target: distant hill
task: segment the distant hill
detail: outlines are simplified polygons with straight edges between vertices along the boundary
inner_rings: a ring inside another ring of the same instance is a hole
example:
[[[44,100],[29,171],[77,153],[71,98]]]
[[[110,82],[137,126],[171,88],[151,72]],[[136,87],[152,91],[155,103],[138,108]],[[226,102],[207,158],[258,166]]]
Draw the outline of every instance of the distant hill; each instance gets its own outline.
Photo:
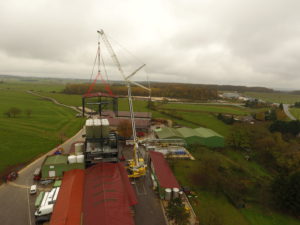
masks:
[[[177,89],[178,87],[183,88],[183,87],[190,88],[194,90],[198,88],[201,89],[211,90],[218,91],[231,91],[229,92],[235,91],[243,93],[244,92],[262,92],[267,93],[278,92],[273,89],[268,88],[264,87],[252,87],[242,86],[228,85],[206,84],[200,84],[180,83],[176,83],[160,82],[154,81],[156,82],[151,82],[151,87],[156,88],[162,89],[166,87],[173,89]],[[91,82],[87,79],[64,78],[41,77],[27,76],[5,75],[0,75],[0,81],[7,82],[14,82],[18,81],[23,82],[43,82],[41,83],[49,82],[53,82],[66,83],[64,84],[71,83],[87,83]],[[123,81],[109,81],[113,85],[122,85]],[[147,82],[141,82],[147,86],[148,86]],[[300,93],[300,91],[297,92]]]

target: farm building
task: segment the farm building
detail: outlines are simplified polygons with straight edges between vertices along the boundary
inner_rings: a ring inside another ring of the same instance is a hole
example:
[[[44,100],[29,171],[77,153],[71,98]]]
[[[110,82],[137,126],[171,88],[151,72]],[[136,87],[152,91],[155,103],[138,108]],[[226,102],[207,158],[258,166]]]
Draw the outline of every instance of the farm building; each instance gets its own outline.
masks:
[[[162,153],[158,152],[150,151],[150,166],[152,174],[151,176],[153,181],[153,185],[155,189],[156,187],[159,193],[160,197],[160,198],[169,200],[166,191],[169,190],[173,191],[175,189],[179,191],[180,186],[179,185],[174,175],[169,166]]]
[[[163,128],[156,129],[155,132],[158,138],[161,139],[181,139],[183,138],[181,134],[182,133],[180,133],[174,128],[167,127],[163,127]]]
[[[224,147],[224,137],[217,133],[212,130],[205,128],[201,127],[193,129],[184,127],[175,129],[176,128],[163,127],[160,131],[156,131],[156,136],[160,139],[175,139],[181,138],[185,140],[187,144],[200,144],[209,147]]]
[[[64,172],[67,171],[74,169],[84,169],[84,163],[73,163],[69,164],[68,161],[68,156],[66,155],[53,155],[51,156],[47,156],[42,165],[41,170],[42,175],[42,179],[50,179],[55,178],[62,177]]]
[[[96,225],[100,224],[105,225],[134,225],[134,221],[132,216],[131,207],[137,203],[136,195],[129,181],[127,173],[124,167],[121,163],[105,163],[101,162],[85,170],[72,170],[65,173],[62,181],[62,185],[51,218],[50,225]]]

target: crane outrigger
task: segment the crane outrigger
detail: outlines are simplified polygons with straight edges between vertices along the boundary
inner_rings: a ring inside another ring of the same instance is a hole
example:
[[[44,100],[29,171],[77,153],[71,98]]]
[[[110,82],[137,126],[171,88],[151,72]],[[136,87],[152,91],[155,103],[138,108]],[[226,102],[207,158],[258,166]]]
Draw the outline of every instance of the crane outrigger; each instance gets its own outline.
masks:
[[[117,56],[114,51],[103,30],[102,29],[97,31],[101,37],[107,48],[114,62],[122,76],[127,87],[128,91],[128,100],[130,111],[130,116],[132,129],[133,143],[133,159],[129,160],[128,161],[128,165],[127,169],[129,170],[129,177],[133,178],[137,178],[146,175],[146,170],[147,166],[145,162],[144,163],[144,159],[138,156],[138,140],[136,132],[135,118],[134,113],[132,98],[131,88],[131,84],[138,86],[150,92],[151,94],[151,89],[129,79],[132,77],[146,65],[144,64],[137,68],[137,69],[127,76],[125,74],[117,57]]]

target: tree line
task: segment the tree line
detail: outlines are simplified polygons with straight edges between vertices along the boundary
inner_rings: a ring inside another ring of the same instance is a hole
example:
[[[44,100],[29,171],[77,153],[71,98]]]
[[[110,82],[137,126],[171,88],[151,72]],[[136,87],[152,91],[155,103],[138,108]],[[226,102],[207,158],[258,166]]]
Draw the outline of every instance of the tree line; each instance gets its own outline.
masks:
[[[212,100],[218,98],[218,93],[216,89],[203,87],[199,85],[187,84],[174,84],[168,83],[164,84],[160,83],[156,83],[158,84],[151,85],[151,96],[156,97],[161,97],[174,98],[196,100]],[[67,84],[64,89],[62,93],[69,94],[85,94],[88,90],[90,84],[84,83],[86,84]],[[118,84],[114,84],[109,87],[115,95],[123,96],[127,96],[127,87],[123,85]],[[134,87],[133,85],[132,90],[133,95],[138,96],[149,96],[149,92],[139,87]],[[93,92],[105,92],[106,94],[105,86],[100,84],[96,84],[93,89]]]

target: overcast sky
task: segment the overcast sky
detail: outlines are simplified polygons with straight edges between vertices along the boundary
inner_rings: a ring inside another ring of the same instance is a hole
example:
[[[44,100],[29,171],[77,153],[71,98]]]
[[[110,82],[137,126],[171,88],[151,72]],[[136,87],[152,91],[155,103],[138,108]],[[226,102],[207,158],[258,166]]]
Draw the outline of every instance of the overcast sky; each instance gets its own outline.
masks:
[[[1,0],[0,7],[0,74],[29,75],[38,76],[76,78],[89,78],[91,73],[97,47],[97,35],[96,30],[102,28],[108,35],[112,45],[115,49],[126,72],[130,72],[143,63],[147,64],[146,70],[151,80],[214,84],[226,84],[300,89],[300,0],[294,0],[110,0]],[[109,72],[108,76],[112,79],[121,79],[120,75],[112,69],[112,63],[103,45],[103,54]],[[143,78],[146,72],[142,72],[136,76]],[[130,54],[125,51],[129,50]]]

